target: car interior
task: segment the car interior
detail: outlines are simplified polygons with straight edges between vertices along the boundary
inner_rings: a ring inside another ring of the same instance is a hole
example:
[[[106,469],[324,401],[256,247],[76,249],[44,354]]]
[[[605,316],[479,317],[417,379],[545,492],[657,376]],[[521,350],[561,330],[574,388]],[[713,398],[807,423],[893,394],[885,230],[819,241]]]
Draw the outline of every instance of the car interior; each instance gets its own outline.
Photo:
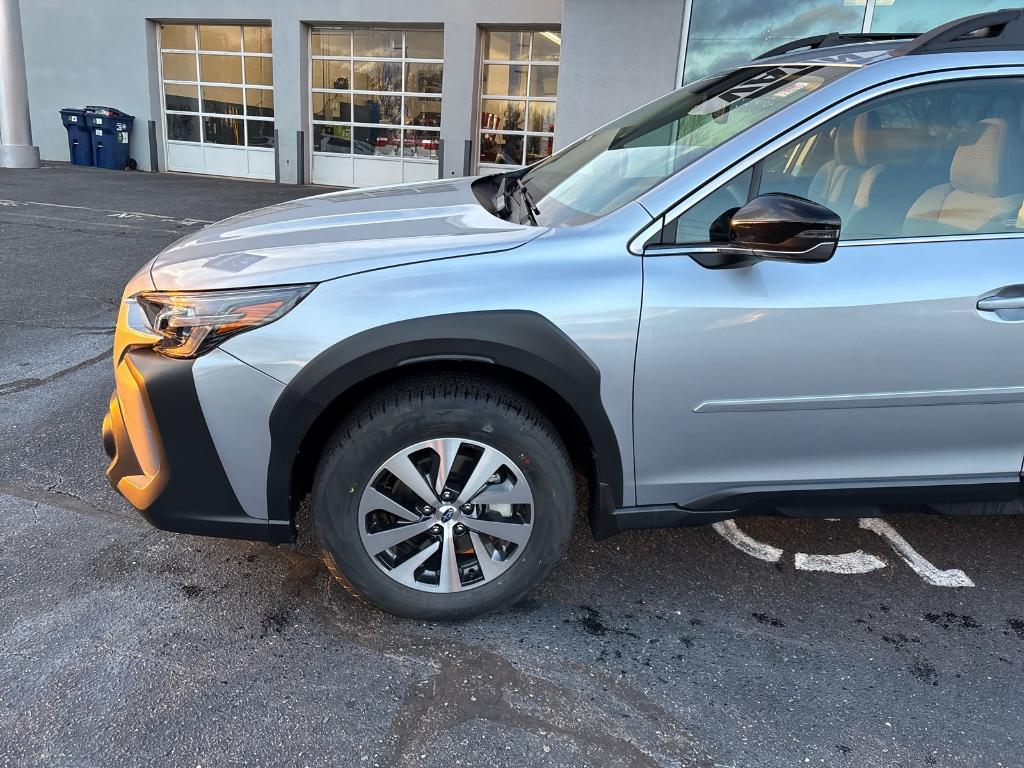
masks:
[[[806,197],[829,208],[841,216],[843,240],[1024,232],[1024,100],[1011,89],[1020,88],[1018,81],[981,81],[967,87],[956,83],[917,89],[918,94],[891,96],[795,141],[768,157],[763,163],[758,193],[785,193]],[[720,240],[724,232],[708,228],[725,212],[740,205],[749,198],[751,173],[747,172],[700,202],[677,220],[676,243]]]

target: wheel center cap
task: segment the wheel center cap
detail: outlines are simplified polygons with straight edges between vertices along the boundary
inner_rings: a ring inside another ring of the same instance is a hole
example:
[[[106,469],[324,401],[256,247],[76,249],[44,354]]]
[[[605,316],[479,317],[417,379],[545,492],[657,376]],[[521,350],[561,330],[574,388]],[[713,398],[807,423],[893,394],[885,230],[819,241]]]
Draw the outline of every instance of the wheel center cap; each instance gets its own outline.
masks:
[[[455,515],[457,511],[455,507],[451,505],[446,505],[439,508],[440,522],[447,523],[451,521]]]

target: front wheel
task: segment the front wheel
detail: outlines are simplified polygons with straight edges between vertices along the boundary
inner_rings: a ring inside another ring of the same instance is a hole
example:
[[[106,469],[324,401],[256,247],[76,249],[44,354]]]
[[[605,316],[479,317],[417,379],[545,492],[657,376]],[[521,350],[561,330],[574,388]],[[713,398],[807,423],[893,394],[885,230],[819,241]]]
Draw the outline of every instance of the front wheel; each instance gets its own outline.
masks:
[[[420,619],[458,619],[493,610],[518,600],[544,578],[567,547],[575,519],[575,483],[566,450],[552,425],[536,407],[511,389],[487,379],[468,376],[437,376],[412,379],[392,386],[366,400],[334,433],[319,464],[313,490],[311,520],[328,569],[351,591],[390,613]]]

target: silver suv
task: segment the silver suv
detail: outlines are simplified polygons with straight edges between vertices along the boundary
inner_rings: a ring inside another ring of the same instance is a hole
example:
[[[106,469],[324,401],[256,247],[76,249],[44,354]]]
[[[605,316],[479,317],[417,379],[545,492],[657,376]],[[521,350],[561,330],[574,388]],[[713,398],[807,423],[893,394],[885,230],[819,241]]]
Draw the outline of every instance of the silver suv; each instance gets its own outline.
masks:
[[[800,41],[745,66],[699,81],[620,118],[534,166],[498,175],[321,195],[225,219],[165,249],[129,282],[120,309],[114,353],[117,389],[103,428],[111,483],[156,526],[173,531],[276,542],[293,540],[302,503],[327,565],[352,591],[389,612],[420,618],[459,618],[511,603],[540,582],[566,549],[579,507],[599,539],[627,529],[688,525],[755,513],[806,515],[925,508],[948,514],[1018,513],[1024,433],[1024,126],[1024,11],[1014,10],[964,19],[919,36],[829,36]]]

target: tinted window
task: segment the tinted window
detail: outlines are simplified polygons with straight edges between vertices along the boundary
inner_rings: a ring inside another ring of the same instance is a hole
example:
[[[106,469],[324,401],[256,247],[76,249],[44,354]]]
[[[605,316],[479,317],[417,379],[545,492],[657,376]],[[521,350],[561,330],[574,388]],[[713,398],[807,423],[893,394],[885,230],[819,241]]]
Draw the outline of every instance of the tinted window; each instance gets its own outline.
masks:
[[[960,234],[1016,232],[1021,206],[1024,201],[1024,165],[1021,158],[1024,105],[1021,80],[1005,78],[940,84],[909,89],[858,108],[774,153],[764,163],[760,192],[784,192],[805,196],[830,208],[841,216],[843,240]]]
[[[1014,78],[951,82],[908,89],[858,107],[776,151],[762,162],[758,193],[787,193],[806,197],[835,211],[842,221],[842,240],[851,240],[1019,232],[1024,228],[1024,81]],[[665,234],[680,243],[707,242],[716,238],[707,228],[745,196],[750,171],[705,198],[671,224]]]

